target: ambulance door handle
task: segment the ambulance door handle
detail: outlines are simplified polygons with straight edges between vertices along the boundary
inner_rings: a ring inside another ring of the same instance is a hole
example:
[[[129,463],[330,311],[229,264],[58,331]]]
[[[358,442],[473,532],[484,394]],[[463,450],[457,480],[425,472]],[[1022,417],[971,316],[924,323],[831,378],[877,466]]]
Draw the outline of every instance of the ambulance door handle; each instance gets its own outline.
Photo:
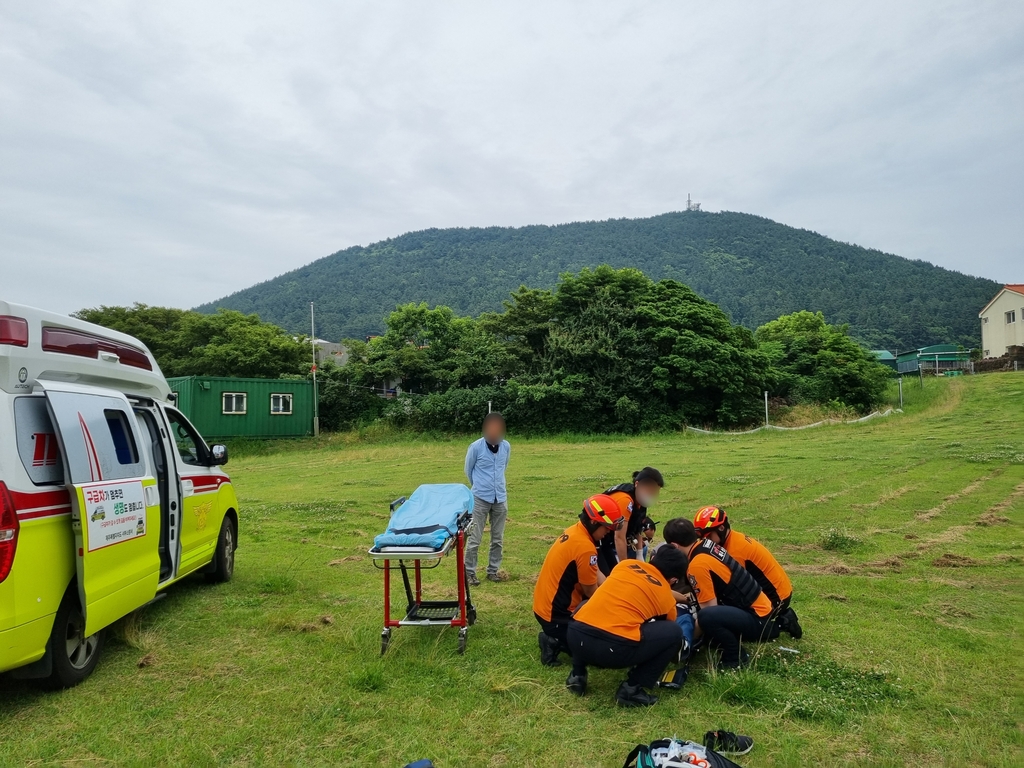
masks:
[[[193,481],[185,479],[187,480],[182,480],[181,487],[182,485],[182,493],[183,497],[187,497],[193,495],[194,490]]]

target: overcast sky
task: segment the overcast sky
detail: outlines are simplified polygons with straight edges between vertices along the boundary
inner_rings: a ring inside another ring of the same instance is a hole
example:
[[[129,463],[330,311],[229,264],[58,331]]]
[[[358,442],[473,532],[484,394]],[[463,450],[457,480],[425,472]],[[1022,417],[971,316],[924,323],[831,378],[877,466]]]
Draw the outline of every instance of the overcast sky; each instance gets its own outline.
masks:
[[[351,2],[125,3],[97,1],[0,4],[0,297],[62,311],[136,301],[189,308],[340,250],[427,227],[514,225],[647,216],[684,208],[688,192],[707,209],[752,212],[833,237],[1002,281],[1024,282],[1024,6],[1020,0],[804,2]]]

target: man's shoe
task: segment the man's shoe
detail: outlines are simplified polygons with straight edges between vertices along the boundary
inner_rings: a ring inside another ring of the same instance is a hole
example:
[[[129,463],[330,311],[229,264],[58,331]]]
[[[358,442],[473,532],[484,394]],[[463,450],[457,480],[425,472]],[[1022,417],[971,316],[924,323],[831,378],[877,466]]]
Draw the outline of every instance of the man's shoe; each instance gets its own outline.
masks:
[[[502,582],[506,580],[506,578],[503,578],[500,574],[494,573],[488,573],[486,577],[488,581],[498,583]]]
[[[480,586],[481,582],[477,579],[475,575],[467,575],[466,579],[468,585],[472,587],[476,587]]]
[[[706,748],[722,754],[731,755],[745,755],[751,751],[754,743],[752,738],[726,731],[710,731],[705,734],[703,743]]]
[[[566,689],[578,696],[582,696],[585,695],[587,688],[587,674],[577,675],[570,673],[566,680]]]
[[[651,706],[658,702],[658,698],[646,692],[642,686],[631,686],[624,682],[620,684],[616,694],[616,701],[619,706],[626,707],[642,707]]]
[[[685,637],[684,637],[681,643],[680,650],[677,655],[675,663],[678,665],[684,665],[691,655],[691,648]]]
[[[540,656],[542,665],[551,667],[560,666],[562,662],[558,659],[561,648],[561,643],[555,638],[548,636],[545,632],[540,632],[538,636],[540,651]]]
[[[688,667],[683,666],[673,670],[666,670],[660,679],[657,684],[658,687],[670,690],[679,690],[684,685],[688,678]]]
[[[783,620],[782,629],[792,636],[792,638],[798,640],[802,638],[802,629],[799,623],[796,612],[790,607],[782,616]]]

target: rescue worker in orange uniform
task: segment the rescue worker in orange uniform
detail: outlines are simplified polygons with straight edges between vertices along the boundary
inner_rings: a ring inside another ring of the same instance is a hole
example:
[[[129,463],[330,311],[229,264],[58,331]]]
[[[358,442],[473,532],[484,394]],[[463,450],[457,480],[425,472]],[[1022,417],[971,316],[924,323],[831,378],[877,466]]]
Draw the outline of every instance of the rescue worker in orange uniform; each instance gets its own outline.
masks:
[[[742,649],[741,641],[762,642],[772,638],[775,631],[772,605],[752,576],[718,544],[711,540],[700,538],[690,519],[677,518],[665,524],[664,537],[671,547],[661,547],[656,555],[669,548],[686,551],[689,559],[687,579],[700,608],[697,619],[697,627],[712,648],[720,651],[719,670],[736,669],[747,665],[750,656]]]
[[[604,492],[617,502],[625,522],[624,526],[616,532],[615,537],[604,540],[599,550],[599,565],[603,573],[607,576],[616,564],[627,559],[642,559],[644,521],[647,519],[648,508],[655,503],[664,485],[664,479],[662,473],[656,469],[648,466],[632,474],[632,482],[617,485]]]
[[[795,612],[790,606],[793,590],[791,582],[786,572],[767,548],[751,536],[732,530],[725,510],[717,506],[709,506],[699,509],[692,522],[699,536],[721,545],[756,581],[772,604],[778,630],[787,632],[795,639],[802,638],[802,630]]]
[[[561,652],[568,652],[566,633],[573,612],[581,601],[592,596],[597,587],[606,578],[599,570],[596,544],[620,527],[624,522],[617,503],[607,496],[599,494],[591,497],[584,502],[579,521],[564,531],[549,549],[535,585],[533,605],[534,614],[542,629],[538,637],[542,665],[555,666],[560,664],[558,657]]]
[[[590,600],[580,607],[568,629],[567,636],[573,659],[573,669],[566,682],[567,689],[579,695],[586,693],[588,665],[613,669],[629,668],[629,673],[616,692],[616,703],[626,707],[651,706],[658,700],[644,689],[655,686],[669,664],[680,655],[684,633],[676,622],[677,612],[673,587],[686,577],[687,557],[675,548],[665,547],[656,554],[651,563],[630,559],[619,563]]]

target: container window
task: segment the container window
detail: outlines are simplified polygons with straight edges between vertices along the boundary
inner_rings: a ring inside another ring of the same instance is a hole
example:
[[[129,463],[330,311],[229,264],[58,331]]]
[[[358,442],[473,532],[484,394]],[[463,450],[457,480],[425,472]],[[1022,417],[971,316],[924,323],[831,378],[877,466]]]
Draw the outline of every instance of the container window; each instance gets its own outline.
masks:
[[[105,410],[104,414],[112,440],[116,457],[119,464],[124,465],[138,464],[138,455],[132,431],[127,422],[125,413],[118,410]]]
[[[222,414],[244,415],[247,410],[247,397],[245,393],[235,393],[227,392],[222,394]]]
[[[293,398],[292,394],[271,394],[271,414],[276,415],[290,415],[293,411]]]

